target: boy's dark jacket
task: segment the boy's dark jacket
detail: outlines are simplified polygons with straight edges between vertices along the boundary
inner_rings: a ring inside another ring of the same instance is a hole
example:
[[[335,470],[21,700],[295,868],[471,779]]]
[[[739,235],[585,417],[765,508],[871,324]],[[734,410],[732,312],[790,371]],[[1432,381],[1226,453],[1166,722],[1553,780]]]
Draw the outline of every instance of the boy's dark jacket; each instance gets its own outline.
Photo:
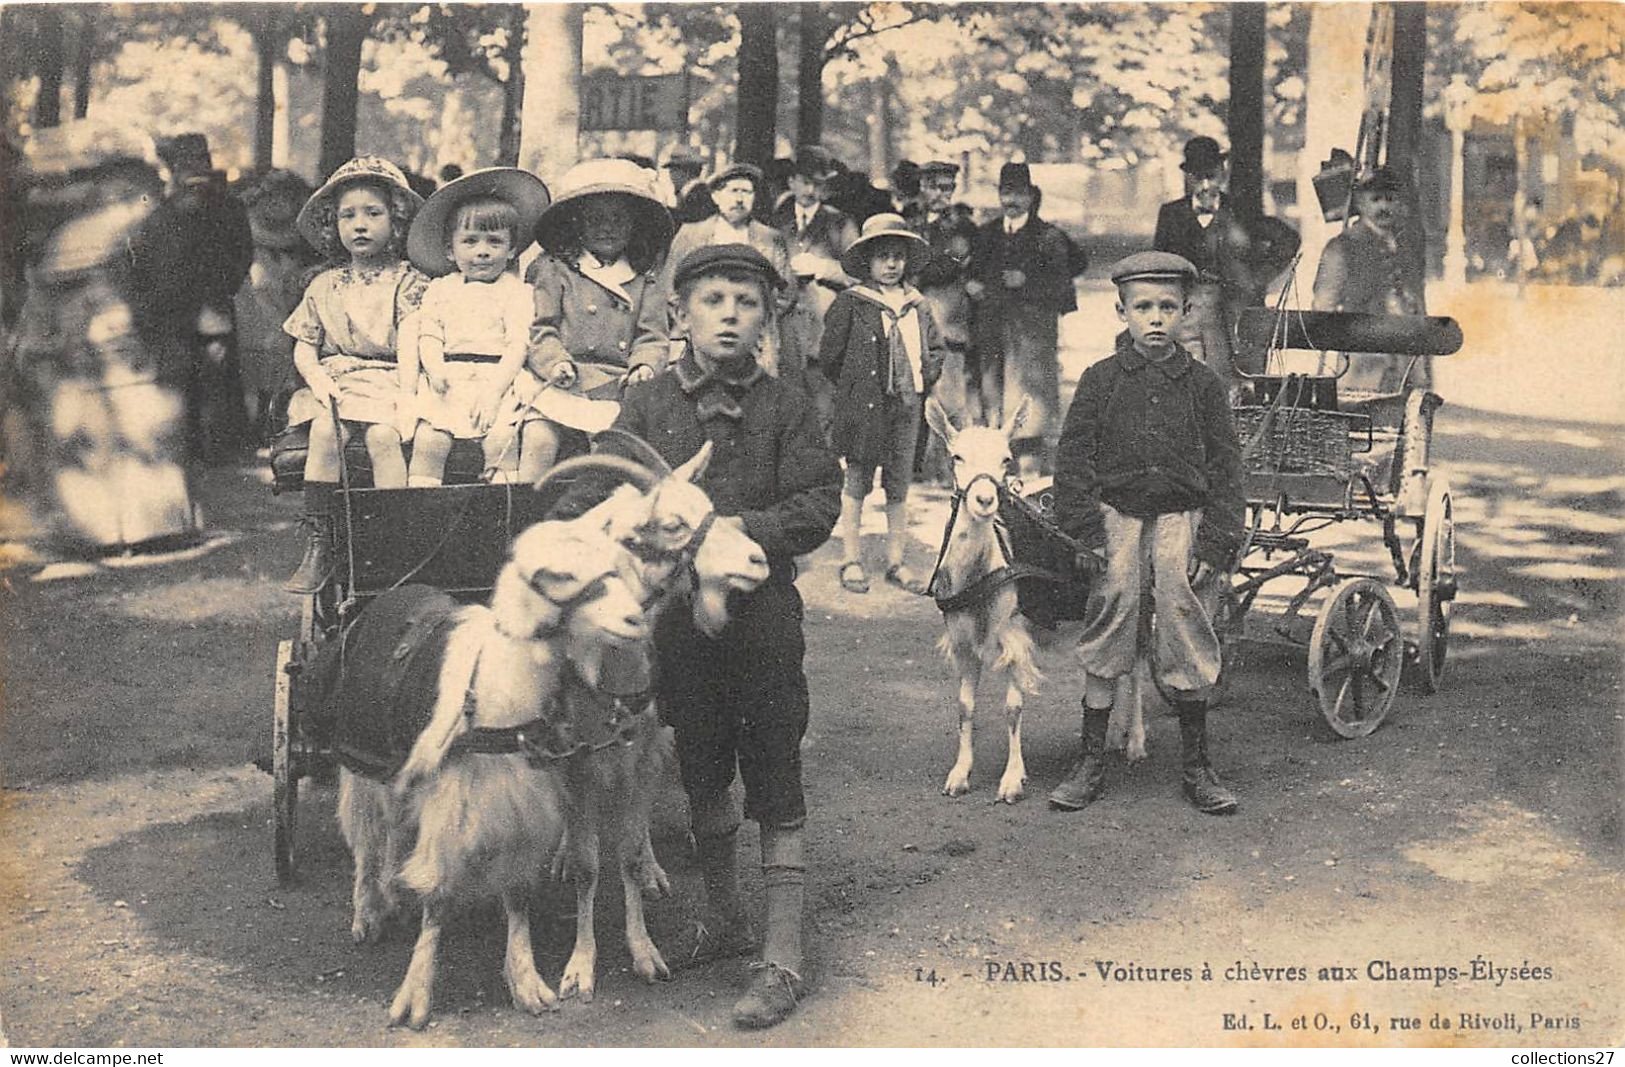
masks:
[[[811,401],[802,390],[766,375],[758,366],[744,382],[729,382],[706,374],[689,351],[669,371],[627,390],[615,426],[644,438],[673,468],[693,457],[708,439],[714,442],[713,455],[700,483],[721,516],[741,516],[747,532],[766,552],[774,581],[794,579],[793,557],[813,551],[827,541],[839,512],[840,468],[823,443]]]
[[[882,462],[893,434],[888,430],[883,404],[890,356],[888,317],[880,304],[857,288],[838,293],[825,318],[818,364],[836,385],[834,416],[830,437],[837,453],[860,464],[873,465]],[[923,393],[928,393],[940,375],[946,349],[928,302],[921,298],[914,303],[923,332],[921,343]]]
[[[1067,414],[1058,445],[1055,466],[1056,516],[1063,530],[1094,549],[1106,545],[1101,501],[1126,515],[1142,517],[1202,509],[1195,555],[1219,569],[1228,570],[1242,541],[1244,520],[1240,449],[1225,389],[1210,369],[1192,359],[1182,346],[1161,363],[1150,362],[1134,348],[1126,331],[1119,335],[1114,355],[1084,370]]]

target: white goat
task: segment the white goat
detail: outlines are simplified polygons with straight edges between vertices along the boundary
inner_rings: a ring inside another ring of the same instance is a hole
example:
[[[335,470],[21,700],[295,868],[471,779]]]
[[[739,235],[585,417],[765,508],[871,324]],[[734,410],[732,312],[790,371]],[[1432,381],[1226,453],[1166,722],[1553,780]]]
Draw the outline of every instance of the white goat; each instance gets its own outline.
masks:
[[[999,783],[997,800],[1012,804],[1022,799],[1026,774],[1020,741],[1024,698],[1036,695],[1042,676],[1036,662],[1034,641],[1026,620],[1018,611],[1016,583],[995,578],[988,582],[984,593],[959,610],[944,610],[944,632],[938,647],[960,675],[958,754],[941,791],[955,798],[971,790],[976,694],[984,669],[1003,677],[1008,738],[1007,762]],[[1012,563],[996,529],[1001,489],[1013,471],[1010,442],[1026,415],[1025,402],[1003,429],[980,426],[956,427],[936,399],[926,400],[926,422],[943,441],[953,462],[957,502],[932,594],[940,601],[971,588]],[[1130,761],[1145,757],[1145,736],[1137,671],[1118,680],[1109,735],[1112,747],[1126,747]],[[1060,639],[1068,648],[1075,646],[1076,628],[1062,628]]]
[[[554,468],[538,487],[584,469],[616,470],[634,484],[617,488],[607,499],[571,522],[607,535],[630,551],[648,594],[645,603],[651,619],[664,610],[691,610],[697,628],[714,636],[726,625],[728,593],[753,591],[769,576],[765,552],[734,522],[718,522],[710,500],[696,484],[710,460],[709,442],[691,460],[662,477],[619,457],[601,455],[569,461]],[[649,815],[660,766],[648,767],[631,752],[608,749],[573,760],[567,840],[554,860],[556,877],[568,862],[577,892],[577,937],[559,992],[593,998],[596,956],[594,905],[604,847],[617,860],[627,900],[629,946],[638,933],[629,921],[635,907],[642,914],[637,888],[663,894],[670,886],[654,855],[649,836]],[[622,690],[647,681],[647,662],[621,658],[610,667],[609,688]],[[652,943],[644,954],[633,948],[634,971],[647,980],[670,974]]]
[[[650,634],[636,578],[626,575],[626,551],[606,537],[560,523],[539,523],[520,535],[495,585],[490,606],[460,608],[446,640],[432,716],[391,783],[380,783],[344,769],[340,780],[339,821],[355,859],[353,936],[359,941],[377,937],[393,903],[394,858],[415,825],[417,842],[397,878],[422,898],[422,926],[408,971],[390,1006],[391,1021],[421,1027],[429,1017],[439,939],[451,906],[457,899],[493,895],[501,897],[509,923],[504,973],[514,1004],[534,1013],[555,1006],[558,999],[536,971],[530,937],[528,897],[563,835],[568,801],[564,774],[556,763],[533,763],[524,750],[526,728],[545,733],[547,717],[557,719],[568,710],[558,698],[567,672],[594,684],[607,649],[638,647]],[[457,752],[459,740],[506,730],[521,750]]]

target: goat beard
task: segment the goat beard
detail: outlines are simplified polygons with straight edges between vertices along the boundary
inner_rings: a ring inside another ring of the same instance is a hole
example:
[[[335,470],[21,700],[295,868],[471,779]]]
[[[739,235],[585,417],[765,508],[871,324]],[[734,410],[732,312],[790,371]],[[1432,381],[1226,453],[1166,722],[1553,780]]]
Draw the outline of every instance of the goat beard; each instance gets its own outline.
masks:
[[[702,586],[693,597],[693,620],[697,629],[707,637],[713,639],[718,637],[729,621],[728,590],[709,586]]]

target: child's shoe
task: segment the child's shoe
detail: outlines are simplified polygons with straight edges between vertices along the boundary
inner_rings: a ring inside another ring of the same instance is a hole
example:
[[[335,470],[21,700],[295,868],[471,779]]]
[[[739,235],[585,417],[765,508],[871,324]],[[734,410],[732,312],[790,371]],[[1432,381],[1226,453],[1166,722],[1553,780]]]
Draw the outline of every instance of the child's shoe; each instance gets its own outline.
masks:
[[[1210,765],[1207,752],[1206,711],[1205,704],[1181,704],[1179,712],[1182,752],[1182,779],[1184,795],[1200,811],[1206,814],[1223,815],[1233,814],[1240,806],[1237,797],[1220,782]]]
[[[308,514],[302,519],[308,533],[304,557],[296,570],[284,584],[283,588],[290,593],[306,595],[319,591],[331,578],[336,568],[332,544],[333,530],[332,518],[328,515]]]
[[[765,1029],[778,1024],[794,1012],[803,990],[803,978],[793,971],[767,959],[750,964],[751,979],[748,990],[733,1007],[733,1023],[741,1029]]]

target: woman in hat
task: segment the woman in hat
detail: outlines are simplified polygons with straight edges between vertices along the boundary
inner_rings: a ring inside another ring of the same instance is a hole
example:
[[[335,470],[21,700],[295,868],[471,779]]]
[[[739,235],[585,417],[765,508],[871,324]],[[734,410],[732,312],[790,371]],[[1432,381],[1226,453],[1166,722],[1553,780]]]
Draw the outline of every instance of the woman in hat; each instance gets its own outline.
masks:
[[[534,312],[525,367],[515,388],[529,404],[522,417],[520,478],[532,482],[552,465],[566,430],[594,433],[609,427],[618,413],[620,392],[629,384],[648,377],[665,365],[669,342],[659,269],[674,229],[670,215],[655,193],[648,171],[625,159],[593,159],[574,166],[561,178],[558,195],[536,223],[535,236],[544,253],[531,266],[526,277],[534,291]]]
[[[280,397],[283,401],[295,386],[294,340],[281,327],[302,298],[304,273],[315,261],[315,253],[294,225],[297,213],[312,191],[307,182],[288,170],[271,170],[243,190],[253,244],[253,258],[246,281],[236,294],[234,300],[245,405],[256,440],[263,441],[268,433],[270,412]]]
[[[402,360],[417,363],[422,379],[415,393],[417,422],[408,481],[411,486],[441,485],[453,439],[484,439],[484,471],[514,470],[522,464],[517,452],[518,403],[511,388],[524,360],[533,312],[532,289],[515,274],[518,255],[531,243],[532,230],[550,200],[542,180],[519,168],[490,168],[456,179],[430,196],[412,224],[406,248],[415,267],[436,278],[427,287],[417,320],[416,349]]]
[[[869,583],[861,559],[861,516],[863,501],[872,488],[875,469],[879,467],[886,496],[887,540],[886,581],[914,593],[925,593],[925,583],[904,568],[907,535],[907,498],[911,484],[922,401],[939,376],[946,350],[929,304],[910,281],[930,258],[931,247],[896,214],[882,213],[867,219],[858,238],[841,256],[845,274],[865,280],[837,295],[824,323],[818,364],[836,384],[832,444],[846,464],[839,529],[845,546],[839,579],[845,590],[866,593]]]
[[[332,504],[340,473],[341,451],[353,433],[363,432],[376,488],[404,487],[407,475],[402,446],[403,424],[416,421],[405,401],[415,383],[401,373],[397,353],[402,320],[417,310],[429,279],[403,259],[410,221],[422,202],[398,167],[381,157],[359,157],[341,165],[307,201],[295,220],[300,232],[332,265],[314,277],[283,329],[295,340],[294,362],[306,385],[290,401],[289,426],[311,423],[304,484],[307,549],[301,565],[285,586],[290,592],[311,593],[320,588],[332,574]],[[341,427],[335,427],[330,412],[335,404]]]

